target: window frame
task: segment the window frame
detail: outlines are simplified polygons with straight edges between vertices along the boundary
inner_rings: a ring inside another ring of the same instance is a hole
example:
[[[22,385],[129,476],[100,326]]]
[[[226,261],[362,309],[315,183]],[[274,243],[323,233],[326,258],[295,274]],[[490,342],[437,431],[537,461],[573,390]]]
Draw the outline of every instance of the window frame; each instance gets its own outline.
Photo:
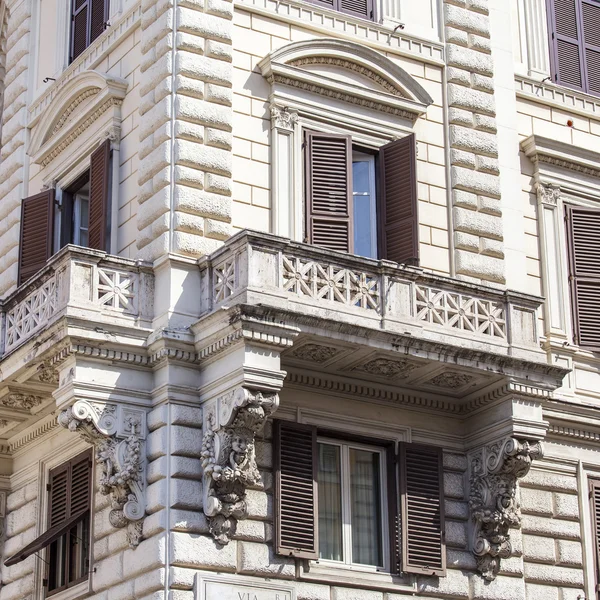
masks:
[[[379,572],[390,573],[391,568],[392,540],[389,522],[389,514],[393,506],[392,498],[396,499],[389,489],[389,456],[390,448],[373,440],[357,441],[351,436],[346,437],[341,434],[333,435],[329,432],[325,435],[321,434],[317,428],[317,457],[319,444],[326,444],[340,447],[340,477],[342,508],[342,552],[344,557],[343,561],[319,558],[313,562],[321,565],[365,572]],[[378,453],[380,457],[380,502],[381,518],[380,529],[383,566],[376,566],[353,562],[347,558],[352,555],[352,534],[349,475],[349,459],[350,449],[355,449]],[[317,524],[319,515],[317,509]]]
[[[377,259],[380,251],[379,228],[380,209],[378,196],[381,192],[381,186],[378,169],[379,152],[366,152],[355,144],[352,144],[352,159],[353,169],[351,178],[353,187],[352,191],[353,199],[353,220],[355,216],[355,201],[356,195],[362,195],[354,190],[354,162],[367,162],[369,173],[369,186],[371,229],[371,258]],[[356,237],[356,228],[354,228],[354,234]],[[354,238],[353,244],[355,247],[356,241]]]

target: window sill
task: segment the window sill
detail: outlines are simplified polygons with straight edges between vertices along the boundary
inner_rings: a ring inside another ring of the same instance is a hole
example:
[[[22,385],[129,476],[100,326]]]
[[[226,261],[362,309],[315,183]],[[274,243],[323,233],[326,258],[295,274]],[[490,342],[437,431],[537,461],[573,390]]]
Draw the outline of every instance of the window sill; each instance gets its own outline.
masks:
[[[348,565],[337,565],[325,564],[312,561],[303,564],[301,579],[305,581],[318,582],[333,585],[345,585],[355,587],[388,591],[403,591],[414,594],[417,590],[415,577],[411,575],[392,576],[389,572],[377,572]]]
[[[269,16],[277,13],[277,19],[297,26],[301,18],[303,27],[330,34],[332,30],[349,39],[384,49],[385,52],[393,51],[413,58],[418,57],[423,61],[440,67],[444,66],[444,45],[439,41],[403,32],[394,31],[397,23],[385,19],[383,24],[346,14],[302,0],[240,0],[236,6],[240,9]]]
[[[84,598],[90,595],[91,592],[89,579],[72,587],[52,595],[46,595],[46,600],[75,600],[80,598]]]

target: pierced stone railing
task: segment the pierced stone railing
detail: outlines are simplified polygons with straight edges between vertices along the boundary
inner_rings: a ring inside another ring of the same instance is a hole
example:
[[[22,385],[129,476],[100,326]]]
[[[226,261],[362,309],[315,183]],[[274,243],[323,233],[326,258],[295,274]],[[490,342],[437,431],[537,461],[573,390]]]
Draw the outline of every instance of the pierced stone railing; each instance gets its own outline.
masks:
[[[1,322],[0,355],[5,355],[30,340],[63,316],[74,316],[99,323],[106,322],[123,326],[148,327],[151,321],[153,275],[149,267],[133,260],[108,255],[103,252],[68,246],[55,255],[39,273],[19,288],[0,305]]]
[[[202,313],[206,314],[218,308],[239,303],[278,307],[316,317],[410,335],[435,341],[447,336],[446,342],[478,349],[496,348],[504,353],[514,353],[520,349],[527,354],[541,352],[537,330],[537,313],[543,299],[527,295],[469,283],[428,273],[421,269],[333,252],[270,235],[244,231],[230,239],[221,249],[199,261],[202,277]]]

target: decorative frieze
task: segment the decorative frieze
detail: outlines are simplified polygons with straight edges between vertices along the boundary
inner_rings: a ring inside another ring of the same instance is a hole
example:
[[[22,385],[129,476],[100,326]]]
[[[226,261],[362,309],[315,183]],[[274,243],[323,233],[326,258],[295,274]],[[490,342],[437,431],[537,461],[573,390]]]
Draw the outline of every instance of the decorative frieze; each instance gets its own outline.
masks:
[[[510,528],[520,528],[521,517],[517,494],[517,481],[528,473],[532,460],[542,458],[543,451],[541,442],[532,443],[508,437],[486,446],[470,456],[470,496],[469,503],[473,525],[472,549],[477,561],[477,569],[487,581],[495,580],[499,570],[501,559],[512,557],[513,550],[510,538]]]
[[[205,409],[205,431],[202,449],[203,479],[203,510],[208,519],[211,534],[220,545],[227,545],[236,529],[237,521],[247,517],[246,491],[249,487],[257,485],[261,479],[256,462],[255,447],[255,437],[278,406],[278,395],[274,392],[264,392],[240,387],[210,402]]]
[[[25,410],[29,410],[41,404],[43,399],[41,396],[26,393],[14,392],[15,393],[10,393],[6,396],[0,399],[0,404],[7,407]]]
[[[295,349],[291,352],[293,356],[301,360],[320,363],[328,361],[338,354],[339,354],[340,350],[334,347],[330,347],[318,344],[306,344]]]
[[[406,378],[418,367],[418,363],[404,359],[399,359],[375,358],[361,365],[354,367],[354,370],[363,371],[373,375],[389,378]]]
[[[146,428],[145,413],[141,410],[111,403],[78,400],[70,407],[62,411],[58,418],[59,424],[71,431],[78,432],[85,441],[95,446],[97,464],[101,469],[100,492],[111,497],[112,509],[108,518],[113,527],[120,528],[127,527],[127,535],[130,547],[134,548],[138,546],[141,540],[145,513],[145,478],[144,469],[145,461],[143,440]]]

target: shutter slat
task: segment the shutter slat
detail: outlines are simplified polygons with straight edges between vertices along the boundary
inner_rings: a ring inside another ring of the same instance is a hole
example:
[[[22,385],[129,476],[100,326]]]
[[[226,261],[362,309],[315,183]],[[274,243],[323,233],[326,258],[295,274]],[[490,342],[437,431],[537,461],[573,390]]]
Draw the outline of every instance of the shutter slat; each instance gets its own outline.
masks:
[[[108,18],[108,0],[91,0],[90,39],[90,44],[104,32]]]
[[[276,463],[276,503],[277,509],[276,526],[277,554],[309,559],[318,559],[318,539],[316,525],[317,505],[316,483],[317,479],[316,446],[316,428],[309,426],[281,421],[276,421],[274,430]]]
[[[380,257],[399,263],[419,265],[418,222],[416,156],[415,136],[411,135],[386,145],[380,149],[380,177],[382,192],[380,206],[380,224],[379,229]]]
[[[400,450],[399,475],[401,484],[402,526],[402,570],[406,572],[439,575],[445,575],[446,563],[444,535],[443,494],[443,473],[441,449],[413,444],[402,444]]]
[[[352,161],[352,148],[350,136],[312,132],[307,132],[305,157],[306,165],[306,208],[307,232],[310,243],[330,249],[346,252],[352,252],[352,229],[351,225],[352,203],[351,175]]]
[[[589,493],[591,513],[594,533],[594,545],[595,549],[594,556],[594,560],[596,576],[596,585],[598,590],[598,583],[600,580],[600,480],[593,479],[589,479]]]
[[[372,0],[339,0],[339,10],[342,12],[351,14],[366,19],[372,19],[373,15]]]
[[[52,255],[54,208],[54,190],[51,189],[27,198],[22,201],[21,221],[21,233],[19,263],[19,284],[24,282],[44,267],[47,261]]]
[[[595,209],[583,207],[566,206],[568,248],[570,268],[572,279],[570,285],[575,337],[581,347],[593,350],[600,350],[600,289],[600,225],[600,209]]]
[[[98,250],[107,250],[107,224],[109,212],[110,182],[110,140],[106,140],[91,156],[90,171],[90,186],[88,239],[89,247]]]
[[[89,0],[75,0],[73,4],[71,28],[71,62],[77,58],[87,47],[89,44],[88,22],[89,18]]]

